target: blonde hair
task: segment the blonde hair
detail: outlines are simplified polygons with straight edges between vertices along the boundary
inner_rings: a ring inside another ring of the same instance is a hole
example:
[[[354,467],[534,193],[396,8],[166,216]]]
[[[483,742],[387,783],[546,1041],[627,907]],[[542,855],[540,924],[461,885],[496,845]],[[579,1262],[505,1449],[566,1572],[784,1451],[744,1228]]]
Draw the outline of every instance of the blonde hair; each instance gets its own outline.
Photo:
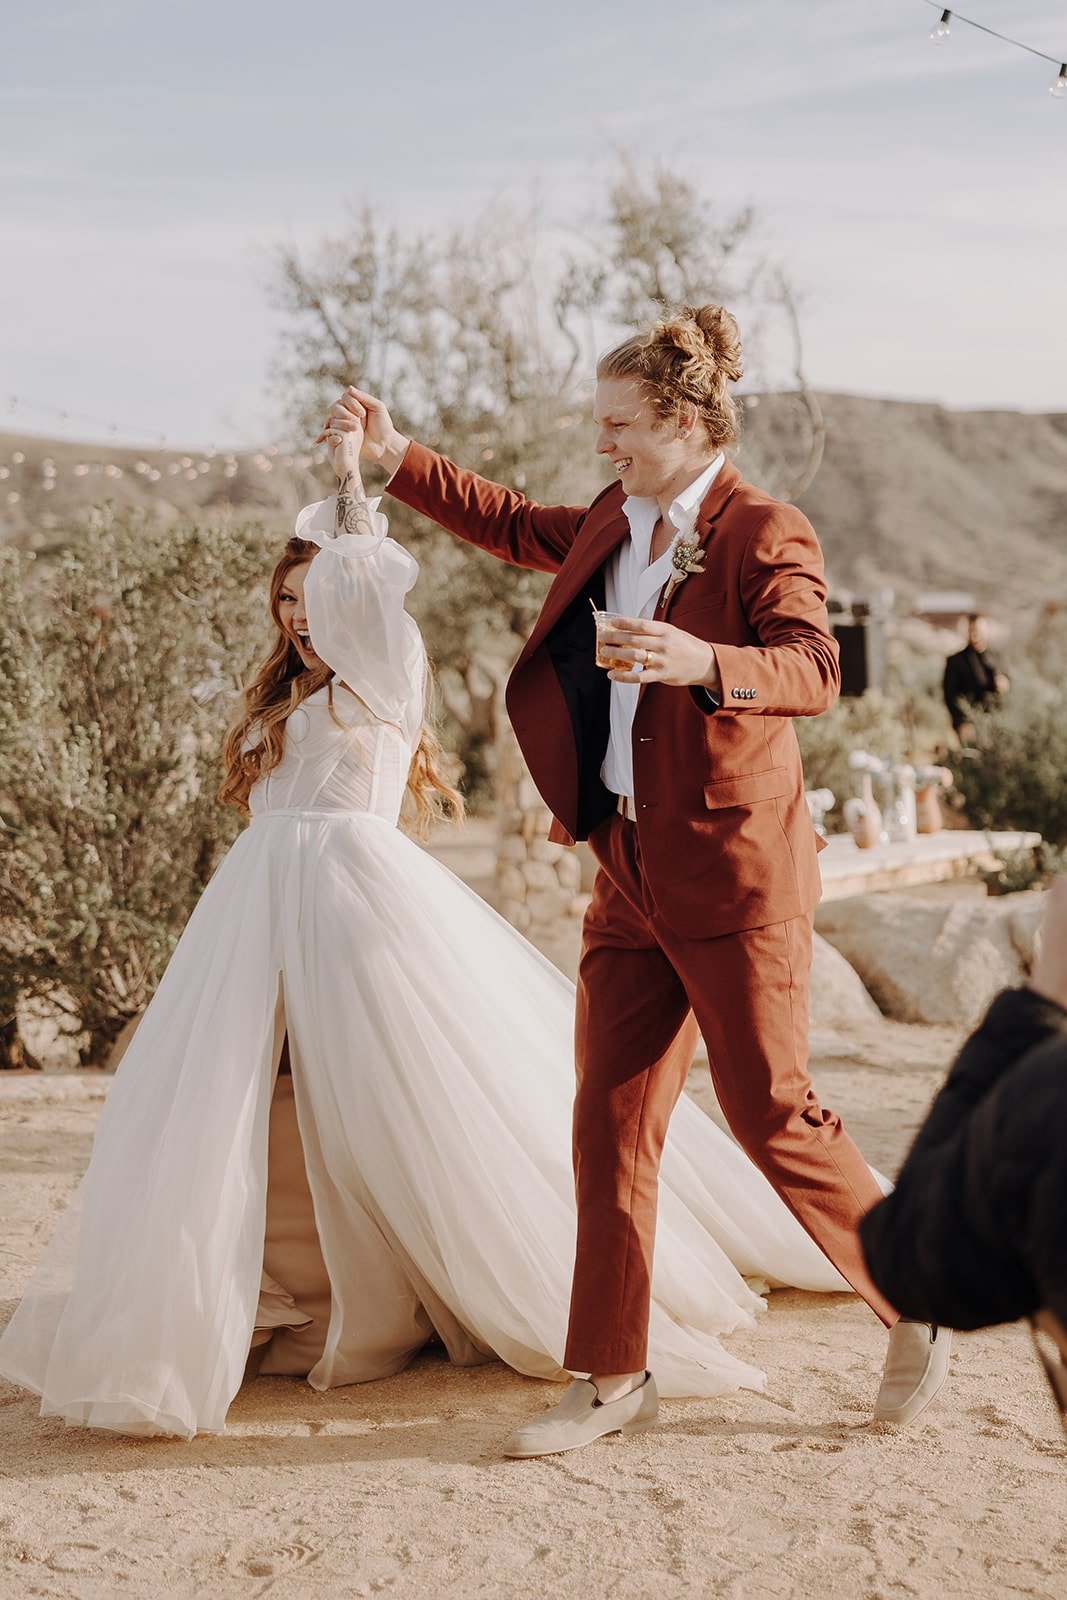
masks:
[[[686,304],[672,309],[645,332],[633,336],[603,355],[597,363],[597,378],[632,378],[640,383],[656,413],[665,421],[676,421],[683,408],[694,407],[706,431],[710,445],[718,451],[738,444],[741,432],[740,410],[726,387],[742,377],[740,331],[736,320],[724,307],[710,303],[696,308]]]
[[[293,537],[288,540],[269,580],[269,610],[277,631],[271,649],[242,694],[240,705],[226,736],[223,749],[224,776],[218,792],[219,799],[247,814],[249,793],[256,782],[278,766],[284,754],[286,724],[295,709],[317,689],[328,687],[329,711],[339,727],[347,727],[333,712],[333,671],[325,666],[307,670],[280,620],[280,600],[289,572],[312,559],[319,547],[312,542]],[[460,821],[464,813],[463,798],[444,773],[445,756],[431,715],[425,721],[412,759],[406,791],[412,803],[414,830],[420,838],[427,838],[434,823],[448,816]],[[433,673],[427,662],[427,704],[432,699]]]

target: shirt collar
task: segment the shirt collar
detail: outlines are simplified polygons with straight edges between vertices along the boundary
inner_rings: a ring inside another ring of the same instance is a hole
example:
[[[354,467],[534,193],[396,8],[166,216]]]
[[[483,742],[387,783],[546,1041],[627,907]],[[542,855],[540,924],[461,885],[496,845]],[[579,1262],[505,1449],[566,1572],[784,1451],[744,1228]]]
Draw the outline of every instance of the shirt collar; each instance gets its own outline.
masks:
[[[677,535],[688,535],[693,531],[700,506],[724,463],[726,457],[720,451],[704,470],[676,496],[669,508],[668,515]],[[629,496],[624,500],[622,509],[630,525],[631,538],[647,562],[653,529],[660,513],[655,499]]]
[[[720,451],[699,476],[678,494],[669,509],[670,520],[678,531],[688,534],[694,527],[700,506],[724,463],[724,454]]]

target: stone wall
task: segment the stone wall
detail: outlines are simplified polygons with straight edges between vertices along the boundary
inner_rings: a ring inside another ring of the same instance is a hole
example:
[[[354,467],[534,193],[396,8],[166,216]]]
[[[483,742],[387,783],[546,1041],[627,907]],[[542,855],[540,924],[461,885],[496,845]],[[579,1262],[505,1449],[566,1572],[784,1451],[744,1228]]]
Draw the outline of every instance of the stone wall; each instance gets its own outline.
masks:
[[[547,836],[552,817],[536,790],[506,719],[502,719],[496,763],[496,782],[499,832],[498,843],[497,882],[500,914],[527,935],[571,917],[582,917],[589,896],[583,892],[583,857],[577,850],[548,842]]]

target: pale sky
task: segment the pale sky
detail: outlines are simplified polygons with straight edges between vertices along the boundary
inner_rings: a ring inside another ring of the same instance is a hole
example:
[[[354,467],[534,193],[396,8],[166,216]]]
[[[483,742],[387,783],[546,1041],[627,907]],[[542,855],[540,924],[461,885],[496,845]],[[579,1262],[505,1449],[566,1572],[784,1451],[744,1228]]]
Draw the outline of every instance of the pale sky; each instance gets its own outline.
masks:
[[[494,201],[522,209],[536,192],[548,226],[565,231],[596,210],[614,170],[613,150],[666,160],[726,210],[751,202],[761,213],[763,238],[803,292],[808,375],[818,388],[959,405],[1067,411],[1067,343],[1062,322],[1067,263],[1067,101],[1048,94],[1057,68],[955,22],[946,46],[929,42],[938,13],[922,0],[688,0],[653,7],[644,0],[548,0],[522,7],[495,0],[410,0],[396,7],[334,0],[296,8],[271,0],[25,0],[5,18],[0,68],[0,427],[55,434],[57,418],[28,404],[5,411],[9,394],[70,411],[72,438],[105,437],[75,414],[115,420],[123,442],[165,433],[171,445],[258,446],[277,430],[286,406],[269,379],[281,324],[266,291],[271,247],[283,240],[309,251],[364,201],[406,229],[465,223]],[[961,13],[1067,60],[1067,0],[965,0]]]

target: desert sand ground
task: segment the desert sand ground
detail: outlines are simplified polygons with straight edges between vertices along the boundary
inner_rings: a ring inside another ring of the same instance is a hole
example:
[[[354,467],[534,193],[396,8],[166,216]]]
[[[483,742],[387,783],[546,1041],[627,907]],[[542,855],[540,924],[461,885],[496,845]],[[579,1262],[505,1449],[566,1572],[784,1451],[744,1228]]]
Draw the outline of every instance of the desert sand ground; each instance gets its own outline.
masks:
[[[89,1434],[38,1418],[33,1397],[0,1382],[0,1597],[269,1597],[273,1600],[385,1595],[392,1600],[600,1600],[886,1600],[914,1596],[975,1600],[1067,1597],[1067,1447],[1020,1327],[957,1338],[952,1385],[912,1430],[878,1430],[867,1422],[884,1351],[884,1333],[855,1297],[776,1292],[755,1331],[731,1337],[730,1347],[768,1371],[767,1393],[665,1403],[658,1429],[628,1441],[608,1440],[571,1455],[523,1463],[500,1459],[498,1443],[517,1421],[558,1397],[555,1386],[521,1378],[499,1364],[461,1371],[428,1353],[393,1380],[317,1394],[297,1380],[259,1379],[245,1385],[232,1407],[225,1435],[183,1443]],[[0,1075],[0,1204],[5,1221],[0,1267],[0,1318],[4,1323],[85,1162],[108,1079],[98,1074]],[[819,1094],[842,1112],[873,1163],[892,1173],[957,1041],[949,1030],[875,1024],[859,1038],[817,1037],[813,1070]],[[475,882],[485,870],[484,852],[456,843],[445,858]],[[691,1092],[714,1115],[706,1074],[696,1068]]]

